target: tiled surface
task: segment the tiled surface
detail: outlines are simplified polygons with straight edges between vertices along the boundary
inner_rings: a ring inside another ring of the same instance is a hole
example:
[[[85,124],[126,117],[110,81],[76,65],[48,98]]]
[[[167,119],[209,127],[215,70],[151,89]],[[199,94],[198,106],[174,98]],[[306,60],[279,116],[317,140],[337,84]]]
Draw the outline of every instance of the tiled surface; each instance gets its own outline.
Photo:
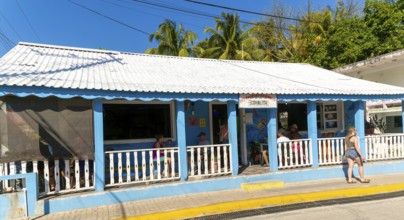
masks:
[[[167,211],[202,206],[216,203],[220,203],[239,200],[243,200],[291,194],[297,194],[313,192],[318,192],[327,190],[353,188],[357,187],[360,188],[371,186],[400,183],[404,183],[404,174],[395,174],[393,175],[385,175],[369,176],[373,181],[369,184],[346,184],[345,179],[336,179],[321,181],[314,181],[299,183],[289,183],[283,188],[254,191],[242,191],[241,189],[213,192],[168,197],[130,202],[115,205],[103,206],[98,207],[46,215],[37,218],[39,219],[65,219],[65,217],[69,219],[111,219],[128,216],[132,216]]]

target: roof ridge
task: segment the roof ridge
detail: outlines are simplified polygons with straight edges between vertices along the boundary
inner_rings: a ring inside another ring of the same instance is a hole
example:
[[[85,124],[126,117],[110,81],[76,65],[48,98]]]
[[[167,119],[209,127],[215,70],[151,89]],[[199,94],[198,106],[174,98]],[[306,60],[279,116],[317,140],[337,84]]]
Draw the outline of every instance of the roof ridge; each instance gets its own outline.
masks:
[[[89,48],[78,47],[66,46],[47,44],[36,43],[26,42],[19,42],[18,45],[29,46],[39,47],[44,48],[51,48],[68,50],[79,51],[84,51],[97,53],[114,54],[120,54],[136,56],[143,56],[156,57],[173,59],[177,59],[200,60],[214,62],[238,63],[255,63],[260,64],[283,65],[289,65],[296,64],[307,65],[307,63],[297,63],[275,62],[259,61],[237,60],[228,60],[208,58],[186,57],[175,56],[169,55],[149,54],[143,53],[128,52],[112,50],[95,49]]]
[[[112,53],[117,54],[122,53],[122,52],[111,50],[98,49],[86,48],[78,47],[66,46],[47,44],[36,43],[26,42],[19,42],[18,45],[29,46],[39,47],[44,48],[51,48],[68,50],[79,51],[85,51],[99,53],[111,54]]]

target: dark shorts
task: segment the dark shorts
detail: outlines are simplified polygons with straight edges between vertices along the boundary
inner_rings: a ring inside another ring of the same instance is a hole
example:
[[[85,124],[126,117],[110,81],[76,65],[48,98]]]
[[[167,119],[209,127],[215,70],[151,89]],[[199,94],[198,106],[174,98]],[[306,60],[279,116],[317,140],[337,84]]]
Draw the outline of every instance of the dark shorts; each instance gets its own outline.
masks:
[[[354,159],[359,158],[359,154],[357,152],[354,148],[350,148],[347,152],[346,156],[349,158]]]

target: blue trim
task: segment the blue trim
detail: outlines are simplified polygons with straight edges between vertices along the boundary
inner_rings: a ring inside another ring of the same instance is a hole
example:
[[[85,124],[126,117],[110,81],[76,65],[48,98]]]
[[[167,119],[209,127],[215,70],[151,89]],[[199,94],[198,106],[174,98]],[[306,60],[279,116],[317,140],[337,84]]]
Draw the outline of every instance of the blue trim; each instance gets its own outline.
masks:
[[[187,180],[188,176],[187,152],[186,145],[186,133],[185,126],[186,126],[184,101],[177,101],[176,103],[176,107],[177,135],[177,141],[179,149],[180,177],[181,181],[183,181]]]
[[[404,134],[404,101],[403,99],[402,101],[402,107],[401,105],[402,109],[402,128],[403,130],[402,130]]]
[[[35,173],[28,173],[24,174],[20,174],[4,176],[0,176],[0,181],[6,180],[25,179],[26,184],[27,196],[27,202],[28,216],[34,216],[36,213],[36,206],[38,195],[37,178],[37,174]]]
[[[175,100],[182,101],[186,100],[195,101],[200,100],[208,102],[216,100],[223,101],[234,101],[238,102],[239,96],[238,94],[213,94],[179,93],[147,92],[116,91],[100,90],[71,89],[59,88],[52,88],[33,86],[29,87],[13,86],[0,86],[0,96],[13,95],[20,97],[24,97],[32,95],[43,98],[51,96],[67,99],[67,98],[80,97],[87,99],[91,99],[102,98],[106,100],[119,99],[148,101],[155,100],[168,101]],[[404,100],[404,94],[390,95],[351,95],[337,94],[333,95],[321,94],[279,94],[277,97],[279,101],[289,102],[292,101],[298,101],[300,102],[309,100],[312,101],[321,100],[326,101],[331,100],[335,101],[339,100],[346,101],[356,101],[360,100],[364,101],[373,100],[399,99]]]
[[[232,101],[228,101],[227,104],[228,124],[228,130],[229,142],[231,146],[231,155],[232,175],[234,176],[238,175],[238,167],[239,163],[238,158],[238,151],[237,130],[237,121],[236,102]]]
[[[271,108],[267,110],[268,112],[268,121],[267,125],[268,139],[268,154],[269,164],[271,171],[278,171],[278,160],[277,139],[277,109],[275,108]]]
[[[335,95],[319,94],[311,94],[289,95],[285,95],[279,94],[281,95],[277,95],[278,101],[288,102],[295,101],[301,102],[306,101],[315,101],[319,100],[326,101],[357,101],[362,100],[360,101],[378,100],[395,99],[399,99],[403,100],[404,99],[404,95],[403,94],[399,95],[349,95],[339,94]]]
[[[318,155],[319,155],[317,139],[318,138],[317,127],[317,115],[316,102],[314,101],[308,101],[307,106],[307,110],[308,114],[307,114],[308,134],[308,138],[311,139],[312,153],[311,158],[312,156],[313,167],[319,167],[319,160]]]
[[[0,86],[0,96],[3,96],[11,94],[20,97],[24,97],[32,95],[42,98],[53,96],[60,98],[66,99],[76,97],[81,97],[87,99],[93,99],[102,98],[106,100],[120,99],[131,100],[153,101],[151,100],[170,101],[174,100],[181,101],[187,100],[194,101],[200,100],[204,101],[209,102],[216,100],[223,101],[233,100],[231,101],[238,101],[238,94],[207,94],[185,93],[173,93],[151,92],[132,92],[116,91],[94,90],[72,89],[55,88],[35,87],[2,86]]]
[[[102,191],[104,190],[105,180],[105,163],[104,146],[103,123],[103,110],[102,99],[96,99],[93,101],[94,127],[94,137],[95,153],[94,157],[95,159],[95,191]]]
[[[126,202],[165,197],[183,195],[193,193],[200,193],[223,190],[235,189],[239,189],[241,183],[255,182],[259,181],[278,180],[283,181],[287,183],[331,179],[340,178],[336,181],[345,182],[347,166],[335,166],[333,167],[325,167],[308,169],[304,169],[276,172],[261,175],[245,176],[238,176],[222,178],[172,184],[133,188],[122,189],[118,189],[96,193],[58,198],[54,198],[44,201],[48,209],[46,214],[92,207],[104,205],[119,204]],[[400,173],[404,172],[404,161],[393,161],[395,162],[368,163],[364,166],[366,175],[389,174]],[[354,176],[358,176],[356,167],[354,170]]]
[[[355,127],[357,131],[357,135],[359,138],[359,142],[361,153],[364,155],[361,155],[365,157],[366,153],[365,138],[365,111],[364,113],[365,106],[365,102],[361,101],[357,101],[355,104]]]

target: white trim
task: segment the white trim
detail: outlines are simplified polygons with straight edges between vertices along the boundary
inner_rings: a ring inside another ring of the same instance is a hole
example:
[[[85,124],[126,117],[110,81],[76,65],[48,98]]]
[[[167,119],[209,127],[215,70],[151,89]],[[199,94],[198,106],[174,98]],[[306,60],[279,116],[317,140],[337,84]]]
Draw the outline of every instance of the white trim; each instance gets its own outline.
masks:
[[[171,137],[164,137],[164,139],[171,139],[172,141],[176,141],[176,121],[175,106],[174,101],[141,101],[137,100],[133,101],[119,100],[106,100],[101,104],[124,104],[128,105],[135,104],[139,105],[140,104],[169,104],[170,106],[170,113],[171,133]],[[147,143],[154,142],[156,138],[147,138],[143,139],[131,139],[109,140],[104,140],[105,145],[122,144],[143,143]]]

